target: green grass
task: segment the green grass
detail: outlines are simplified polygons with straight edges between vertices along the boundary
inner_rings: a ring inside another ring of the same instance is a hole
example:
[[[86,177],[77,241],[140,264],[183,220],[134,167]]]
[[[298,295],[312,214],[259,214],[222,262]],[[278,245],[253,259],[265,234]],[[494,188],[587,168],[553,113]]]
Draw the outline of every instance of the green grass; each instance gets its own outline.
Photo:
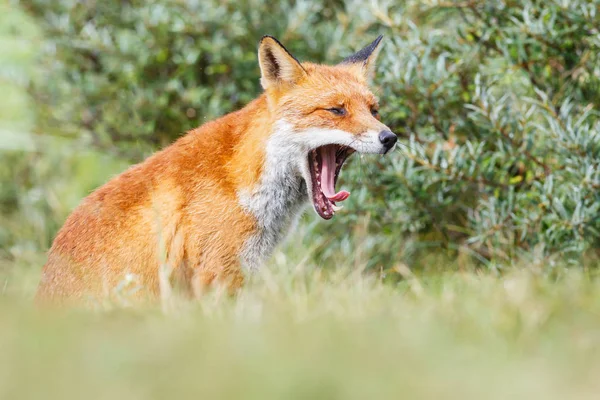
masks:
[[[97,311],[68,309],[58,310],[35,309],[29,302],[39,267],[12,278],[7,295],[0,299],[0,345],[3,361],[0,365],[0,398],[99,399],[210,398],[281,399],[375,399],[394,398],[505,399],[509,398],[578,399],[596,398],[600,385],[600,282],[579,269],[559,271],[553,279],[530,269],[515,269],[501,278],[488,273],[454,272],[418,278],[402,267],[399,271],[406,277],[399,283],[383,282],[378,275],[344,269],[328,272],[316,267],[292,265],[280,254],[270,266],[252,280],[235,298],[215,290],[199,302],[177,301],[167,307],[128,308],[118,307]]]

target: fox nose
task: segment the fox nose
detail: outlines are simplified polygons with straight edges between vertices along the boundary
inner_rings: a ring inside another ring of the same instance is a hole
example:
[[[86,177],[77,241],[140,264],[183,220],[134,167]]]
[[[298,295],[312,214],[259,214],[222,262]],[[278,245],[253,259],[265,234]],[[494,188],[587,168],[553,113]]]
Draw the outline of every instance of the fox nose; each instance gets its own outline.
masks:
[[[380,141],[384,147],[386,153],[394,146],[397,141],[397,135],[392,132],[388,130],[380,131],[379,138]]]

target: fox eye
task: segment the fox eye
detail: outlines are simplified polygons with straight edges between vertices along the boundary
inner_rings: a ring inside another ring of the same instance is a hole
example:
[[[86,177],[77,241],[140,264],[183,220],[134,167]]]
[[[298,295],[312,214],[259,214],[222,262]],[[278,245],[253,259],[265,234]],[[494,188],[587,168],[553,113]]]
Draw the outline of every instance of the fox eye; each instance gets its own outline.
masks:
[[[379,112],[376,108],[372,108],[371,110],[371,114],[375,117],[378,117],[379,116]]]
[[[346,115],[346,111],[344,108],[340,107],[335,107],[326,109],[328,111],[338,116],[344,116]]]

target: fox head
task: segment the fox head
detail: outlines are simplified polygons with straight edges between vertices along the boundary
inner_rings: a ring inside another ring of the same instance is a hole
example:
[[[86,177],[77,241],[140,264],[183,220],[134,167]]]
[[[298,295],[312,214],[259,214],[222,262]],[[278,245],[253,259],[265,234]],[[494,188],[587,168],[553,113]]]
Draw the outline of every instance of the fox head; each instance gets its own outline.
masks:
[[[354,152],[384,154],[393,149],[398,137],[380,121],[378,100],[368,87],[375,70],[374,65],[380,49],[381,36],[361,50],[334,66],[322,65],[307,62],[301,63],[274,37],[264,36],[260,42],[258,56],[261,72],[261,84],[265,90],[270,114],[273,119],[275,128],[272,137],[277,144],[276,151],[285,149],[286,163],[291,163],[301,177],[305,180],[308,194],[318,215],[325,219],[330,219],[340,207],[335,204],[346,199],[350,194],[346,191],[335,192],[335,184],[344,161]]]

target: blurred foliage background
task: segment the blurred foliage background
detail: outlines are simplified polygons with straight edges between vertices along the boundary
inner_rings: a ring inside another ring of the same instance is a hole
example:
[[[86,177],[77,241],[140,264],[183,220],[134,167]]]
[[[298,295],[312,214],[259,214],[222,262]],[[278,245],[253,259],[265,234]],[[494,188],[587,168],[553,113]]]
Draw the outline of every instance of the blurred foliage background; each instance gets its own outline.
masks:
[[[402,263],[412,268],[440,269],[439,257],[499,271],[505,265],[528,262],[550,271],[565,260],[575,263],[600,254],[600,1],[432,1],[357,0],[311,1],[221,0],[123,1],[29,0],[6,1],[2,4],[0,86],[4,93],[0,100],[0,269],[24,265],[43,266],[44,254],[65,218],[84,196],[116,174],[204,122],[243,106],[260,92],[256,48],[263,34],[276,35],[300,60],[335,63],[384,33],[385,40],[374,85],[382,103],[381,117],[402,139],[398,151],[384,158],[374,156],[354,157],[342,174],[341,184],[352,192],[348,206],[329,223],[308,212],[289,246],[298,247],[323,266],[357,262],[371,268],[386,269]]]

